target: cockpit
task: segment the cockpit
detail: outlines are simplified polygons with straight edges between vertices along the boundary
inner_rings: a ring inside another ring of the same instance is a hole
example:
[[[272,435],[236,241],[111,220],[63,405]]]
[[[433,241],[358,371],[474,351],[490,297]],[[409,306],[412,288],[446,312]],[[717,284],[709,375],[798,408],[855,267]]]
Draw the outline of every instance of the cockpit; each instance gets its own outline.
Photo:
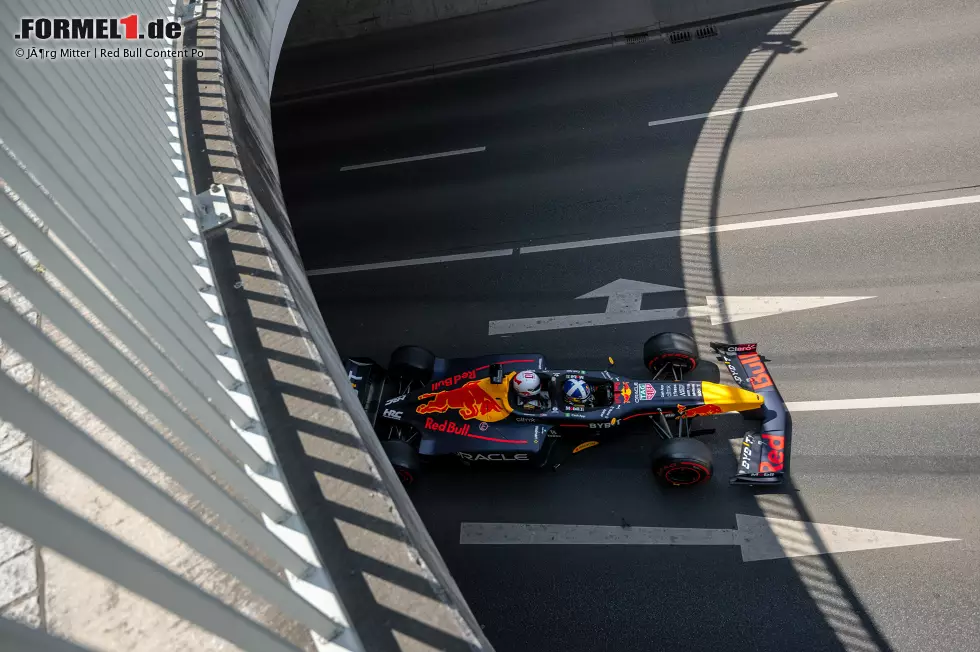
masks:
[[[598,409],[614,405],[614,391],[613,382],[602,376],[590,376],[574,372],[563,372],[553,375],[549,384],[553,395],[559,402],[558,408],[565,410],[583,407],[587,410]]]
[[[594,376],[574,371],[558,372],[536,371],[541,381],[540,392],[534,396],[528,397],[521,396],[513,386],[509,390],[508,399],[515,412],[530,415],[551,411],[566,412],[585,412],[612,406],[615,399],[613,382],[602,376]]]

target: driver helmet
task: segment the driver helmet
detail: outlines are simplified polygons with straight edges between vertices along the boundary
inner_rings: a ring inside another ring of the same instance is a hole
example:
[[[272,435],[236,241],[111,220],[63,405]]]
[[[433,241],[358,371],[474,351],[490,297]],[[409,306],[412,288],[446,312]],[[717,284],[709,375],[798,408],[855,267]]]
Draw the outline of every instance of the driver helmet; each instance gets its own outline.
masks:
[[[592,389],[584,379],[568,378],[563,382],[563,392],[566,398],[570,403],[577,404],[584,404],[592,397]]]
[[[513,377],[512,385],[519,396],[526,398],[537,396],[541,390],[541,380],[536,372],[528,370],[519,372]]]

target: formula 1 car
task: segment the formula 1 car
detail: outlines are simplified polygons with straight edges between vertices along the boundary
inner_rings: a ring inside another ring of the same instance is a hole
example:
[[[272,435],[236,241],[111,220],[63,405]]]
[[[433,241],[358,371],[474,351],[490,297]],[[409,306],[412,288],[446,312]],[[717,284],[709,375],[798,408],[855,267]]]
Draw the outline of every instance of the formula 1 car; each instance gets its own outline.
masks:
[[[548,465],[557,441],[572,442],[573,454],[592,446],[615,431],[643,429],[662,439],[652,455],[652,470],[667,485],[694,485],[706,482],[712,475],[712,455],[705,443],[692,437],[704,432],[692,429],[692,419],[734,411],[762,422],[758,433],[745,434],[732,484],[778,484],[783,480],[791,431],[790,415],[755,344],[711,344],[720,361],[726,365],[737,387],[702,381],[683,380],[699,363],[695,340],[681,333],[659,333],[644,343],[643,360],[653,377],[642,380],[623,377],[610,371],[550,370],[541,354],[494,355],[475,358],[443,359],[418,346],[402,346],[393,353],[387,370],[368,358],[351,358],[346,361],[348,377],[372,423],[391,464],[405,486],[415,483],[425,460],[454,456],[469,464],[480,463]],[[511,382],[516,372],[533,369],[542,379],[546,405],[525,409]],[[560,389],[566,379],[585,381],[594,389],[592,401],[586,405],[567,403]]]

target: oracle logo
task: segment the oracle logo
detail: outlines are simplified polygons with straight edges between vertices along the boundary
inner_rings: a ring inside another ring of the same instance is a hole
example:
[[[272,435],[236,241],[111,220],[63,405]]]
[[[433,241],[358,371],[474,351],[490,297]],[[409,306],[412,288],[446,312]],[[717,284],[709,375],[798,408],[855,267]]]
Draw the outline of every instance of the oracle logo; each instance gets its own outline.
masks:
[[[525,453],[516,453],[512,454],[502,453],[479,453],[475,454],[459,452],[456,454],[461,458],[468,461],[529,461],[529,456]]]

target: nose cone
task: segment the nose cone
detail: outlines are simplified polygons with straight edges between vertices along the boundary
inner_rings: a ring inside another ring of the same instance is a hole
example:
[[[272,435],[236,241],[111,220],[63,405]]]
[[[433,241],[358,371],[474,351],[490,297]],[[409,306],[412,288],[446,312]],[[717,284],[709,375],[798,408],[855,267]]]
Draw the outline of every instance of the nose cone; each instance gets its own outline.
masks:
[[[759,394],[738,387],[734,387],[707,382],[702,382],[702,392],[703,400],[706,405],[716,405],[726,411],[736,411],[741,412],[756,409],[763,405],[763,397]]]

